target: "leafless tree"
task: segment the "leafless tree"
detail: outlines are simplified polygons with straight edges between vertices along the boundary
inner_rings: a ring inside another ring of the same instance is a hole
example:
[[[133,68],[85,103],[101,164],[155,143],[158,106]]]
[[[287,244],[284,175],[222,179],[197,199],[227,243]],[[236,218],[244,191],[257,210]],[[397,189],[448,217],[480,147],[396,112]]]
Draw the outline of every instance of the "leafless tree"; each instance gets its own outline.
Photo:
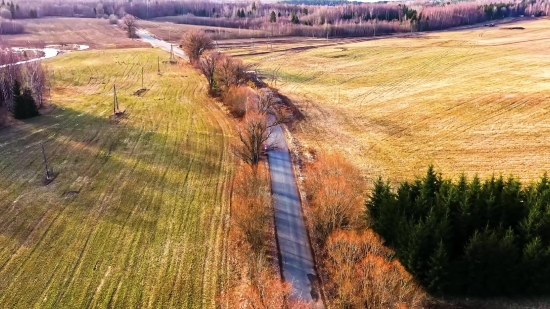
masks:
[[[43,95],[46,89],[47,80],[44,68],[42,66],[41,61],[30,62],[25,64],[26,68],[26,75],[27,83],[37,101],[38,107],[40,109],[43,105]]]
[[[246,81],[246,72],[250,66],[245,65],[240,59],[235,59],[229,56],[223,56],[219,62],[217,73],[219,82],[227,89],[231,86],[236,86],[241,84]]]
[[[285,109],[275,104],[276,100],[269,91],[260,91],[259,95],[258,102],[262,101],[262,107],[258,106],[258,110],[249,109],[242,121],[237,128],[237,132],[240,143],[235,149],[235,154],[244,161],[252,166],[256,166],[259,162],[264,148],[273,149],[272,141],[269,141],[274,127],[289,120],[290,116],[287,114]]]
[[[129,38],[133,38],[136,37],[136,29],[137,25],[136,24],[136,20],[134,16],[127,14],[123,19],[124,25],[126,26],[128,35]]]
[[[272,133],[272,128],[277,124],[275,123],[270,124],[265,114],[249,111],[237,128],[237,133],[241,143],[233,149],[235,154],[244,161],[252,166],[257,166],[260,160],[264,145],[265,145]]]
[[[206,51],[214,48],[212,40],[204,31],[200,30],[188,30],[183,36],[181,42],[182,47],[185,52],[189,58],[190,62],[195,62],[199,60],[201,55]]]
[[[212,93],[215,82],[215,78],[216,66],[221,55],[217,52],[210,52],[203,56],[200,60],[198,64],[199,69],[206,78],[209,86],[209,93]]]

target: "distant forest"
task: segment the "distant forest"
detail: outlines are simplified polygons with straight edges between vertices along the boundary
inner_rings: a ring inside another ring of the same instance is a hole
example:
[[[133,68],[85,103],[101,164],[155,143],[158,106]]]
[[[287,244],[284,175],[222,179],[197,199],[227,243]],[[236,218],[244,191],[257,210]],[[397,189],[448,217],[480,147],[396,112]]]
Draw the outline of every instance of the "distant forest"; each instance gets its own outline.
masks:
[[[201,1],[108,1],[49,2],[21,1],[11,2],[3,0],[2,10],[9,10],[13,19],[26,18],[36,18],[44,16],[64,16],[96,18],[106,18],[113,13],[121,17],[127,13],[142,19],[150,19],[159,17],[176,16],[172,21],[182,23],[208,26],[225,27],[260,30],[262,36],[286,36],[290,35],[323,37],[328,36],[375,36],[383,34],[438,30],[507,18],[526,16],[547,16],[550,9],[550,3],[544,0],[501,0],[497,2],[482,1],[447,3],[415,2],[408,4],[396,2],[384,3],[359,3],[345,2],[334,5],[340,1],[329,1],[315,0],[311,3],[324,5],[300,5],[289,3],[263,3],[251,1],[247,3],[228,3]]]

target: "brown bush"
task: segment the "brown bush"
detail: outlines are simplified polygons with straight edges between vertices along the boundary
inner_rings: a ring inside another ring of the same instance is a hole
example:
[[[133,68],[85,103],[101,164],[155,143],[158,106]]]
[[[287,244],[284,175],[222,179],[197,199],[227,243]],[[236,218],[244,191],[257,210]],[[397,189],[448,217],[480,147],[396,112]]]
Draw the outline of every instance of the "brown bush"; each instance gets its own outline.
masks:
[[[327,238],[325,266],[330,279],[327,285],[330,294],[335,306],[340,307],[365,308],[371,309],[378,308],[420,308],[424,299],[424,294],[412,277],[393,256],[393,252],[382,244],[381,238],[369,229],[361,233],[353,231],[337,231]]]
[[[276,260],[268,254],[274,254],[275,248],[268,171],[264,168],[253,169],[248,165],[243,164],[238,167],[234,176],[231,213],[231,226],[229,234],[229,252],[228,256],[229,270],[229,279],[220,296],[219,302],[222,308],[253,308],[276,309],[286,307],[299,309],[298,304],[287,304],[286,301],[291,291],[291,286],[281,280],[276,265]]]
[[[222,101],[229,109],[232,115],[239,118],[243,117],[245,115],[247,108],[247,104],[248,92],[246,88],[233,86],[223,92],[222,97]]]
[[[267,228],[271,219],[271,208],[270,185],[268,179],[267,172],[263,168],[254,169],[247,165],[241,167],[234,177],[233,192],[233,210],[232,221],[234,225],[244,237],[255,253],[259,254],[265,250],[265,243],[268,238],[268,232]]]
[[[216,69],[216,73],[217,79],[218,84],[228,90],[231,86],[237,86],[246,83],[246,72],[249,68],[249,66],[243,63],[242,60],[223,55],[220,59]]]
[[[212,39],[202,30],[197,30],[193,29],[186,32],[183,36],[181,42],[182,48],[186,54],[189,58],[190,62],[194,63],[195,62],[200,59],[200,57],[204,52],[213,48]]]
[[[357,228],[363,225],[362,215],[364,198],[363,194],[365,185],[362,176],[356,168],[347,162],[342,156],[335,154],[319,156],[315,163],[308,165],[305,170],[306,178],[304,185],[306,190],[307,198],[310,204],[311,220],[313,237],[318,243],[322,244],[327,237],[335,230],[341,228]]]

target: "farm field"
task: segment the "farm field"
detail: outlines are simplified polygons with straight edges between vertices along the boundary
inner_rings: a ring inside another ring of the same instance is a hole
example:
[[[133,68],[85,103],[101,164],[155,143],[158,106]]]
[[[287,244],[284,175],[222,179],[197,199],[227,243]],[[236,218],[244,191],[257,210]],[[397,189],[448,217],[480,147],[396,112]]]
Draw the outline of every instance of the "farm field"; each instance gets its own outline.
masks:
[[[54,71],[52,102],[58,106],[51,113],[0,130],[0,231],[0,308],[170,308],[214,308],[217,294],[224,280],[226,266],[225,257],[230,178],[233,160],[228,151],[232,130],[225,113],[206,95],[206,82],[189,66],[161,64],[161,75],[157,75],[157,57],[168,59],[168,53],[155,49],[136,49],[75,52],[48,60],[46,64]],[[49,185],[42,184],[44,172],[40,150],[40,142],[44,144],[49,163],[57,176]],[[120,110],[127,110],[124,117],[112,118],[113,84],[116,84]],[[144,83],[148,91],[139,96],[133,95],[141,86],[142,64],[145,70]]]
[[[117,26],[109,24],[109,21],[104,19],[82,18],[73,18],[47,17],[45,18],[18,20],[25,26],[25,33],[16,35],[4,35],[0,36],[0,46],[7,47],[37,47],[41,48],[46,45],[59,44],[82,44],[90,46],[90,48],[99,48],[104,49],[138,47],[149,47],[150,45],[140,40],[129,39],[125,31],[121,28]]]
[[[277,83],[273,85],[291,99],[305,114],[306,119],[296,124],[292,130],[305,152],[312,150],[337,151],[344,154],[361,169],[369,182],[380,176],[400,181],[422,175],[430,163],[447,176],[456,176],[463,172],[471,176],[489,177],[494,174],[515,175],[524,180],[534,180],[550,169],[550,107],[550,59],[546,56],[550,46],[550,19],[538,19],[491,27],[421,34],[407,38],[390,38],[304,50],[297,49],[242,57],[247,62],[255,65],[264,76],[276,75]],[[511,30],[506,27],[523,27],[523,30]]]

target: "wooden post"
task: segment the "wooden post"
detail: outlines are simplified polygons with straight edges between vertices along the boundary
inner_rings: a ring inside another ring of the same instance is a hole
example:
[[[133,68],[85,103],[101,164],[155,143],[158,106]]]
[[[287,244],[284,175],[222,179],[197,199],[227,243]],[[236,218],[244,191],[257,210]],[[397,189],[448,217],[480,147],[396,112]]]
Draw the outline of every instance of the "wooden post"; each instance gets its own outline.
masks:
[[[157,62],[158,70],[158,74],[160,74],[160,56],[158,56]]]
[[[144,72],[144,68],[142,65],[142,88],[140,89],[144,89],[144,82],[143,78]]]
[[[116,116],[117,99],[116,98],[116,85],[114,85],[114,95],[113,108],[113,112]]]
[[[49,180],[50,180],[51,176],[50,173],[48,166],[46,157],[43,143],[41,143],[41,147],[43,158],[43,162],[45,166],[46,174],[46,179]]]

